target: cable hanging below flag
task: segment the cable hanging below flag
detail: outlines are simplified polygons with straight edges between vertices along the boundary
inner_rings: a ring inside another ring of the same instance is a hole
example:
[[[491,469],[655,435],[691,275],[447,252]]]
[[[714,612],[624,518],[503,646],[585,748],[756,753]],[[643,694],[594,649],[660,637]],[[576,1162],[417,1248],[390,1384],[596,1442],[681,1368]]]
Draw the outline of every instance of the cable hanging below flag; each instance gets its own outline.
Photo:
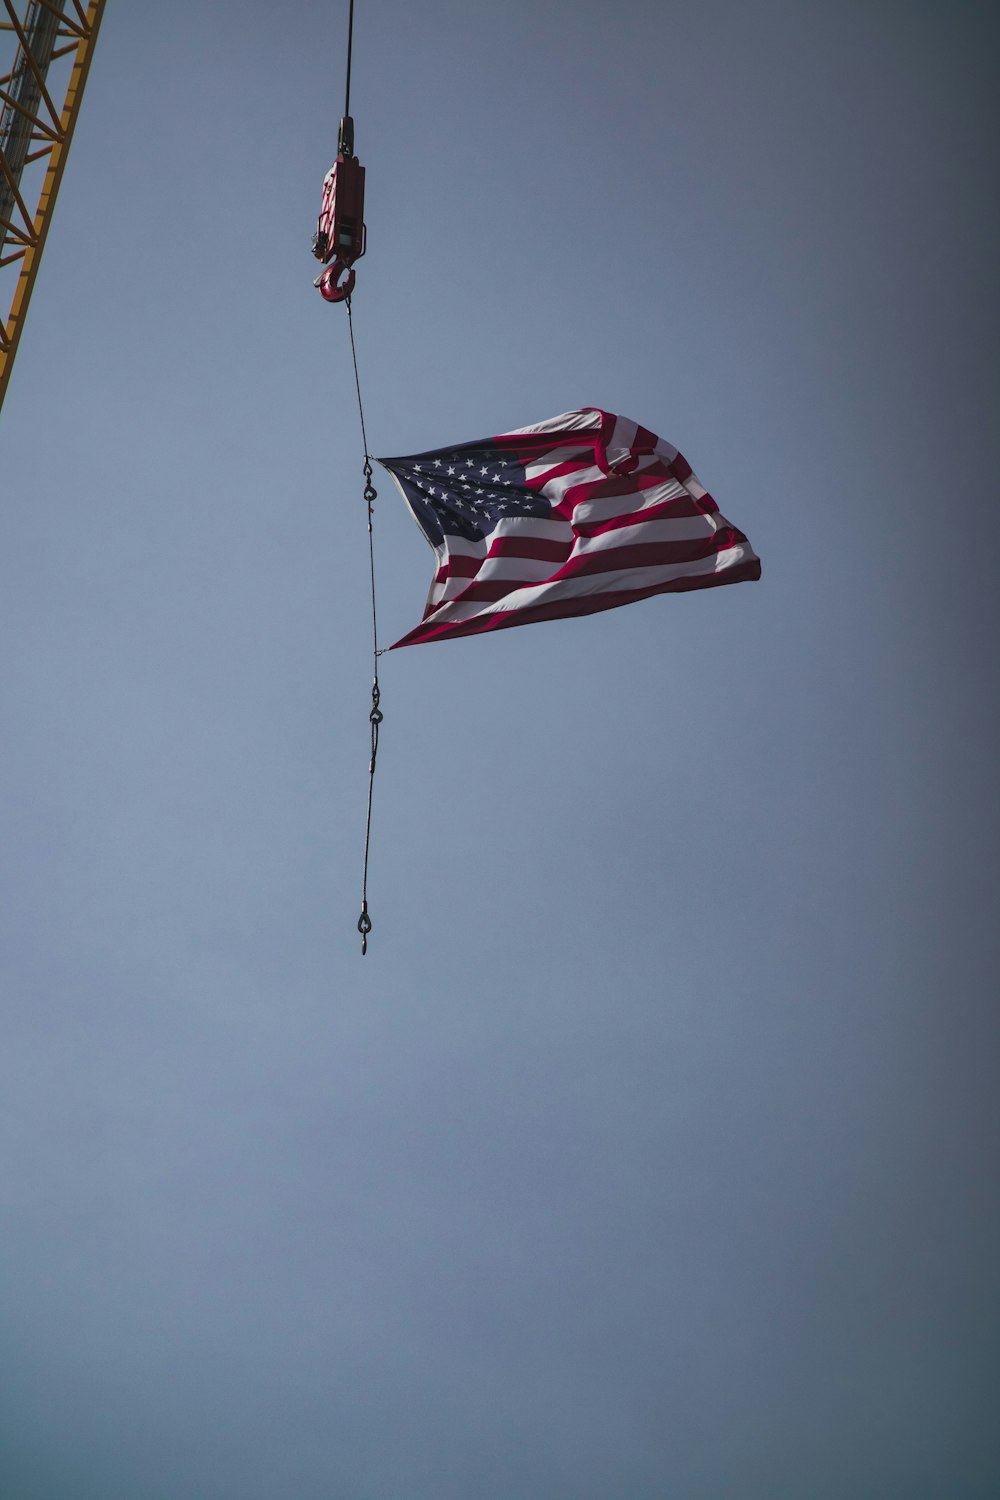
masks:
[[[326,301],[345,303],[363,447],[364,500],[367,511],[372,616],[374,669],[369,716],[370,732],[369,780],[366,817],[361,912],[357,925],[361,938],[362,955],[366,954],[372,923],[368,909],[367,886],[371,833],[373,791],[380,730],[383,719],[378,671],[379,655],[373,536],[373,504],[378,495],[373,483],[372,457],[369,453],[354,334],[351,296],[355,283],[354,262],[366,252],[366,230],[364,222],[364,169],[354,155],[354,125],[350,113],[350,96],[354,3],[350,0],[348,29],[347,66],[344,114],[339,125],[337,158],[324,179],[321,207],[313,242],[313,254],[328,266],[313,283]]]
[[[362,889],[362,907],[357,926],[361,936],[362,956],[367,954],[367,939],[372,927],[367,900],[367,882],[370,846],[373,790],[379,739],[379,729],[384,717],[380,707],[381,696],[378,675],[378,661],[381,654],[378,643],[378,633],[373,539],[373,503],[377,497],[377,492],[372,482],[373,470],[368,448],[353,328],[351,297],[344,298],[347,311],[350,342],[364,452],[363,472],[365,480],[363,495],[367,509],[372,616],[374,669],[369,718],[371,729],[371,742]]]

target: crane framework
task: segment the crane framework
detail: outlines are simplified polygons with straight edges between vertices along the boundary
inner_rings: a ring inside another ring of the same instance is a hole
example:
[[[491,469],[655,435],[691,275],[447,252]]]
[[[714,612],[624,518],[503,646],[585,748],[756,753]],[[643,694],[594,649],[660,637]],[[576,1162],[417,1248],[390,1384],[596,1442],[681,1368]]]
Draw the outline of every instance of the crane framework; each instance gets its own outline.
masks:
[[[2,406],[74,129],[106,0],[28,0],[17,7],[13,0],[0,0],[0,402]]]

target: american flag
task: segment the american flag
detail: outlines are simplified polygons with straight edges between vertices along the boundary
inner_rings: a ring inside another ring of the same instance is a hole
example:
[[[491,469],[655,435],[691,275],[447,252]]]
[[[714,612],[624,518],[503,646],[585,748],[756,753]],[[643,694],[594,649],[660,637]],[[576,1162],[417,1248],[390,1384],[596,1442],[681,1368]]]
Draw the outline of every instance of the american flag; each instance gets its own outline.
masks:
[[[758,579],[761,565],[745,536],[720,514],[714,501],[673,446],[628,418],[586,407],[494,438],[406,457],[378,460],[391,474],[436,556],[436,566],[422,622],[394,645],[398,647],[608,609],[653,595]]]

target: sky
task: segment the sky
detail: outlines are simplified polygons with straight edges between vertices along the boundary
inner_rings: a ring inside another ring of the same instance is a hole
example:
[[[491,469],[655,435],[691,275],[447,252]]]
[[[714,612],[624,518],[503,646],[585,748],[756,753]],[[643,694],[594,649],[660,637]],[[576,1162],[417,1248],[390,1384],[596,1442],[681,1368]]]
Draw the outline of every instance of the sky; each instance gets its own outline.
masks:
[[[380,661],[383,712],[368,892],[374,931],[364,960],[358,938],[372,664],[361,444],[344,312],[318,298],[310,242],[343,101],[347,4],[109,3],[0,427],[0,1362],[0,1489],[7,1500],[426,1500],[986,1500],[999,1492],[995,683],[997,200],[996,11],[978,3],[822,3],[357,3],[351,109],[367,181],[368,255],[358,264],[354,324],[371,451],[398,455],[474,440],[590,404],[633,417],[677,446],[763,560],[760,583],[659,598],[602,614],[392,652]],[[375,542],[381,638],[395,641],[420,619],[433,558],[385,473],[376,470]]]

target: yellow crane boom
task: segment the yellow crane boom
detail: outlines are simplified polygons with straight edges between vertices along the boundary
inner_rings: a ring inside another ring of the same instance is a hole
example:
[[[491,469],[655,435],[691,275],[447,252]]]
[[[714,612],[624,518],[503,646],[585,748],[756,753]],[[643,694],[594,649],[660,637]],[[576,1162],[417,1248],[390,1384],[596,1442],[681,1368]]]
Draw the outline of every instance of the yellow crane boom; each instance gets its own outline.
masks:
[[[0,0],[0,49],[0,68],[5,69],[12,54],[9,71],[0,72],[0,402],[2,406],[77,117],[106,0],[28,0],[19,13],[13,0]]]

